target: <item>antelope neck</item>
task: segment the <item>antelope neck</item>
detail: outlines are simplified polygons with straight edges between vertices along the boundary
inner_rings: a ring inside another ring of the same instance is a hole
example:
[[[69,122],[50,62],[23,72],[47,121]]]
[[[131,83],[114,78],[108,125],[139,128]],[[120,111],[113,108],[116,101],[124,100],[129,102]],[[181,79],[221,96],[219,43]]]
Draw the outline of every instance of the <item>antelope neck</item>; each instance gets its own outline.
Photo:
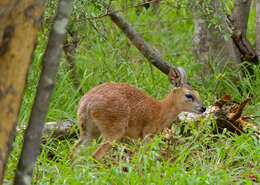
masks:
[[[161,116],[166,115],[168,115],[175,118],[181,111],[178,106],[177,99],[176,92],[175,94],[176,89],[174,89],[163,99],[159,100],[161,107],[161,114],[164,114]]]

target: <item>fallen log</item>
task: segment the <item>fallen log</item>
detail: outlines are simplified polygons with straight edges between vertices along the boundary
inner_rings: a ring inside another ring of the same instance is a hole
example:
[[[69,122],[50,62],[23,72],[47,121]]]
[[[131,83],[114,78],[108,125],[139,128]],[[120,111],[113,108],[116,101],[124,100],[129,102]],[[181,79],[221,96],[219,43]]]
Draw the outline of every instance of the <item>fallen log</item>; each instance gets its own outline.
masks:
[[[44,137],[62,138],[71,138],[76,137],[76,134],[72,129],[75,124],[76,121],[74,120],[60,120],[62,121],[51,122],[47,122],[45,123],[43,128],[42,133]],[[22,124],[18,124],[17,128],[17,132],[22,131],[22,132],[26,129],[26,125]]]

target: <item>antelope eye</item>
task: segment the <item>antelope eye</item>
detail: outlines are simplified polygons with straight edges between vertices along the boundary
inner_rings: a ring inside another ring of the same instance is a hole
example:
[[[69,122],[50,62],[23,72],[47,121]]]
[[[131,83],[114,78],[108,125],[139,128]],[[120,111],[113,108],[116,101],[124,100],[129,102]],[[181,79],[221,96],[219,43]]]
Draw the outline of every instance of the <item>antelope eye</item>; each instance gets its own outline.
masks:
[[[188,100],[189,99],[193,101],[194,99],[193,95],[191,94],[185,94],[185,96]]]

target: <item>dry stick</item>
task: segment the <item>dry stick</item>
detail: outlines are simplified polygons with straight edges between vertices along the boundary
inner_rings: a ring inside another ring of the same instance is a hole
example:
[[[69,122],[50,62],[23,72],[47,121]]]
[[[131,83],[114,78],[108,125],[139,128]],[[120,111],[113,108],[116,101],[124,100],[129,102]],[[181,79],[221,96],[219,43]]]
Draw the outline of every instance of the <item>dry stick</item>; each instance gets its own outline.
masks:
[[[172,67],[173,66],[169,63],[163,60],[156,51],[152,48],[151,48],[149,44],[145,42],[143,38],[134,30],[130,23],[127,22],[118,12],[113,12],[110,7],[105,3],[104,2],[105,7],[106,7],[112,11],[113,13],[109,14],[109,17],[110,15],[112,21],[121,29],[136,47],[148,60],[152,64],[160,70],[167,75]]]
[[[72,138],[77,134],[73,132],[71,132],[72,127],[75,125],[76,120],[72,119],[69,120],[63,120],[52,122],[48,122],[44,123],[44,126],[42,130],[42,135],[46,137],[61,138]],[[17,132],[23,132],[27,129],[27,125],[21,124],[17,124],[16,129]]]
[[[251,119],[260,118],[260,115],[249,115],[245,116],[241,116],[241,119]]]
[[[248,98],[246,99],[238,105],[236,106],[231,107],[228,117],[230,122],[231,121],[233,123],[239,118],[240,118],[243,111],[246,105],[251,99],[252,98]]]
[[[77,18],[72,20],[74,22],[79,22],[89,20],[95,19],[102,18],[111,14],[118,12],[123,12],[131,8],[135,8],[146,5],[152,3],[159,1],[157,0],[152,0],[150,1],[149,1],[138,4],[124,8],[119,10],[115,10],[108,12],[107,13],[96,16],[90,17],[81,18]],[[53,19],[51,18],[47,18],[48,23],[49,22],[53,22]],[[173,8],[177,8],[179,7],[175,7]]]
[[[81,19],[76,19],[72,21],[81,21],[94,19],[98,18],[102,18],[106,16],[110,15],[114,13],[123,12],[131,8],[135,8],[149,4],[155,2],[159,1],[157,0],[150,0],[152,1],[147,1],[142,3],[131,6],[118,10],[112,10],[107,12],[107,13],[96,16],[83,18]],[[109,4],[105,5],[108,6],[108,5]]]
[[[66,34],[66,27],[69,21],[72,8],[72,0],[61,0],[59,4],[58,10],[53,27],[50,34],[49,40],[46,51],[43,57],[43,65],[37,92],[33,106],[31,116],[29,122],[28,127],[25,132],[24,139],[24,143],[21,155],[16,173],[14,184],[18,185],[29,185],[31,182],[31,178],[33,170],[33,167],[40,149],[40,143],[42,134],[42,130],[44,125],[46,114],[48,110],[51,95],[56,83],[56,76],[58,68],[59,63],[61,59],[62,50],[63,44],[65,40]]]

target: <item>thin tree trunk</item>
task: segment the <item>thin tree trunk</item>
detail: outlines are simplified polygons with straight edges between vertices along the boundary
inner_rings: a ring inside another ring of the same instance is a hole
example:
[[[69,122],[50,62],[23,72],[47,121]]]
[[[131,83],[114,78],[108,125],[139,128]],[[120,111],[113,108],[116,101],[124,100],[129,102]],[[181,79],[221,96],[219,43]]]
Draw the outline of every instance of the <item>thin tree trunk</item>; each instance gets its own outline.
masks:
[[[74,54],[75,56],[77,45],[78,47],[78,30],[74,28],[68,28],[68,32],[71,37],[71,38],[70,42],[68,36],[63,47],[63,48],[65,56],[66,59],[69,64],[69,68],[66,70],[71,71],[71,74],[73,85],[75,88],[79,88],[80,84],[80,83],[78,80],[78,74],[75,68],[75,62],[73,58]],[[82,90],[83,89],[79,89],[79,91],[82,95],[84,94]]]
[[[241,32],[236,26],[231,18],[227,16],[227,23],[229,26],[231,30],[231,37],[234,45],[239,52],[241,61],[247,61],[253,64],[258,64],[258,61],[257,56],[255,51],[252,47],[250,43],[246,37],[246,35]],[[248,65],[247,67],[249,71],[251,69],[250,65]]]
[[[32,52],[34,48],[36,35],[40,24],[40,20],[44,7],[44,0],[41,1],[37,0],[26,0],[18,2],[14,0],[1,0],[0,7],[0,84],[0,159],[0,184],[2,184],[4,173],[8,158],[16,131],[16,122],[23,94],[28,70],[31,60]]]
[[[260,1],[258,0],[256,0],[255,4],[256,2],[256,48],[255,46],[256,53],[258,57],[258,60],[260,60]]]
[[[209,49],[207,33],[208,31],[208,22],[207,24],[206,20],[203,20],[198,12],[198,10],[194,10],[193,12],[194,22],[194,29],[193,40],[195,44],[194,48],[193,46],[193,51],[196,57],[197,61],[200,61],[204,63],[205,64],[207,64],[209,59],[208,56]]]
[[[238,49],[240,53],[242,63],[244,61],[248,61],[253,63],[255,64],[257,63],[256,59],[254,59],[256,55],[255,52],[250,43],[246,37],[247,28],[249,15],[251,4],[251,0],[235,0],[234,2],[234,6],[233,6],[231,19],[234,26],[235,25],[235,30],[239,30],[240,38],[239,40],[242,40],[244,47],[246,47],[245,51],[241,51],[244,50],[238,45],[236,40],[238,40],[238,39],[234,40],[234,34],[232,35],[233,37],[233,41]],[[241,54],[242,52],[242,56]]]
[[[152,7],[153,13],[157,13],[159,8],[160,0],[157,0],[152,3]]]
[[[235,22],[233,22],[237,29],[238,29],[243,33],[241,34],[246,35],[246,33],[248,22],[250,8],[251,4],[251,0],[235,0],[234,3],[233,9],[232,10],[232,14],[231,19]]]
[[[240,55],[240,58],[241,62],[246,61],[247,61],[253,64],[258,64],[258,61],[257,56],[255,51],[246,37],[246,33],[249,15],[249,13],[251,5],[251,0],[235,0],[232,12],[232,16],[227,18],[227,22],[229,26],[232,30],[231,33],[231,37],[236,48]],[[253,72],[251,66],[247,64],[247,68],[251,74]]]
[[[168,75],[169,71],[172,66],[171,64],[163,60],[157,52],[146,42],[144,40],[134,29],[131,25],[131,24],[126,21],[120,14],[120,13],[115,12],[110,14],[109,15],[111,19],[126,35],[136,47],[148,60],[152,64],[160,70],[167,75]],[[108,5],[104,3],[105,7],[106,7],[111,11],[113,11]]]
[[[214,56],[214,61],[219,64],[220,64],[221,69],[227,61],[233,61],[239,63],[240,63],[239,53],[238,52],[233,44],[231,39],[225,40],[223,34],[218,32],[220,31],[216,29],[214,25],[208,29],[208,35],[209,49],[209,54]],[[223,32],[227,33],[229,31],[225,22],[225,18],[226,16],[219,10],[222,8],[221,5],[218,0],[211,0],[211,4],[214,8],[212,14],[212,15],[215,13],[220,14],[221,18],[220,22],[218,23],[223,25]]]
[[[221,18],[217,24],[222,24],[223,28],[223,32],[228,32],[227,26],[225,22],[225,15],[220,12],[221,6],[218,0],[211,0],[211,3],[209,7],[211,11],[212,11],[210,15],[205,16],[200,13],[204,7],[203,5],[203,1],[200,2],[200,5],[193,10],[194,20],[194,32],[193,39],[195,43],[193,50],[197,60],[202,62],[206,64],[213,62],[217,64],[221,68],[229,61],[234,61],[239,63],[240,61],[239,54],[234,45],[233,44],[231,39],[225,41],[223,34],[213,25],[210,26],[206,17],[211,17],[215,14],[221,15]],[[204,70],[205,72],[209,72],[208,65],[205,65]]]
[[[31,116],[24,137],[24,142],[22,150],[21,155],[16,173],[14,184],[21,185],[27,185],[31,184],[31,178],[33,170],[33,167],[40,149],[40,143],[44,124],[50,101],[50,98],[56,82],[56,76],[62,52],[62,48],[66,37],[66,27],[69,21],[70,16],[72,9],[72,0],[60,0],[58,10],[50,35],[49,40],[46,51],[43,57],[43,63],[42,72],[40,78],[36,95],[32,110]]]

